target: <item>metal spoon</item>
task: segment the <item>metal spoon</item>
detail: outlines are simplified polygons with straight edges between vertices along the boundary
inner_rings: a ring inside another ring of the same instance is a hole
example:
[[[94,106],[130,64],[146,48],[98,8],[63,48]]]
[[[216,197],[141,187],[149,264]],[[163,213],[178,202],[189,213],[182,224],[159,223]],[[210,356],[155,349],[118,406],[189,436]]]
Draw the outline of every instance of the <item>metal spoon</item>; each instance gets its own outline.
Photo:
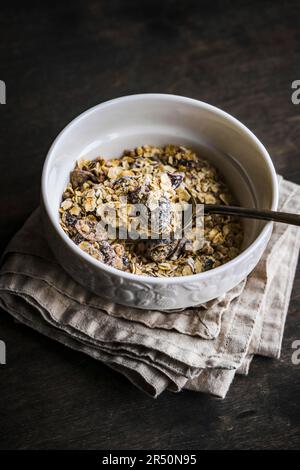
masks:
[[[270,221],[274,221],[293,225],[300,226],[300,215],[296,214],[267,210],[260,210],[252,208],[245,208],[236,206],[232,206],[205,204],[204,207],[204,214],[218,214],[231,215],[241,217],[251,218]]]
[[[273,221],[289,224],[293,225],[300,226],[300,215],[298,214],[288,213],[276,211],[255,209],[256,208],[247,208],[236,206],[219,205],[209,204],[204,204],[204,214],[219,214],[250,218],[262,220]],[[192,219],[196,212],[196,200],[189,190],[187,189],[191,197],[191,202],[193,207],[192,214],[189,220],[186,221],[185,226],[186,227],[191,224]]]

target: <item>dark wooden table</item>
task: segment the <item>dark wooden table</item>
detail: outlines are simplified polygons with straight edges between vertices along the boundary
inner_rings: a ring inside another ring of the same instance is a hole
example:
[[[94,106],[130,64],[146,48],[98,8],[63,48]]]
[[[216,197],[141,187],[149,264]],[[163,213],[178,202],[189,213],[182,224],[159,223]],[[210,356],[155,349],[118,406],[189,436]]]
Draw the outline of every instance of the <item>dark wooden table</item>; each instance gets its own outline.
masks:
[[[39,8],[29,1],[16,10],[9,1],[0,7],[0,78],[7,84],[7,105],[0,105],[0,225],[2,249],[38,203],[42,164],[52,140],[70,120],[87,108],[110,98],[140,92],[166,92],[194,97],[223,108],[246,124],[266,145],[275,163],[277,172],[300,184],[300,107],[291,103],[291,82],[300,78],[300,5],[298,1],[280,2],[252,2],[146,1],[82,1],[71,2],[39,2]],[[237,377],[225,401],[190,392],[176,394],[166,393],[156,400],[147,397],[124,378],[96,361],[66,348],[14,322],[3,310],[0,319],[0,338],[7,344],[7,365],[0,367],[0,447],[6,449],[113,449],[138,448],[193,449],[298,448],[300,441],[300,366],[291,364],[292,342],[300,337],[300,271],[294,285],[280,361],[255,358],[248,377]]]

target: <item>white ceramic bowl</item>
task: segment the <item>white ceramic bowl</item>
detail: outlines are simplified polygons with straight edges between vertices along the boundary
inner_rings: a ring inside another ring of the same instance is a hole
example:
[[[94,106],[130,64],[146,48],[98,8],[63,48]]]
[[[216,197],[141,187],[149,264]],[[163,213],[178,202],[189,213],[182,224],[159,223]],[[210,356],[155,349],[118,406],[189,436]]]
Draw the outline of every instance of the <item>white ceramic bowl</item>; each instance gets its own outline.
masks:
[[[41,200],[45,232],[56,258],[66,271],[79,283],[91,291],[117,303],[145,309],[175,309],[189,307],[218,297],[236,285],[250,273],[259,261],[271,235],[272,223],[244,220],[245,239],[242,253],[230,262],[204,273],[174,278],[157,278],[127,273],[101,263],[84,252],[73,243],[60,227],[58,211],[63,191],[76,160],[83,156],[94,158],[99,155],[107,157],[120,156],[123,150],[145,144],[162,145],[173,143],[192,147],[201,155],[209,159],[220,170],[241,205],[277,210],[278,188],[276,175],[270,156],[257,138],[240,122],[220,109],[196,100],[178,96],[162,94],[139,94],[115,99],[93,107],[72,121],[58,136],[49,151],[43,168]]]

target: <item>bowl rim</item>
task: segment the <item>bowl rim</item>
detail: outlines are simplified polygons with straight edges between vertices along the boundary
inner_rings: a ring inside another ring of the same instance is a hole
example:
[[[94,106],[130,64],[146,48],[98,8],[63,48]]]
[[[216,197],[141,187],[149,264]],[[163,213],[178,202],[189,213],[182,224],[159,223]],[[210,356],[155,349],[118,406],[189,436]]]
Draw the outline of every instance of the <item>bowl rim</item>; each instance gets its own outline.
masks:
[[[201,281],[225,272],[230,268],[235,266],[259,246],[261,241],[270,235],[272,230],[273,222],[267,222],[260,233],[250,245],[238,255],[228,262],[220,266],[207,271],[196,274],[176,277],[169,277],[163,278],[129,273],[110,266],[94,258],[82,250],[69,238],[60,225],[54,218],[51,213],[50,204],[47,194],[47,179],[53,153],[55,149],[59,144],[61,137],[80,121],[84,120],[87,116],[99,110],[102,110],[111,105],[115,105],[121,102],[140,100],[144,100],[161,99],[196,105],[213,112],[230,122],[242,132],[248,135],[257,146],[267,165],[271,176],[273,197],[270,209],[275,210],[277,209],[279,193],[277,177],[273,163],[267,150],[257,137],[243,124],[233,116],[217,107],[196,99],[173,94],[155,93],[142,93],[140,94],[134,94],[112,99],[96,105],[88,109],[76,117],[67,124],[57,136],[49,149],[43,166],[41,184],[41,196],[44,208],[57,234],[75,254],[94,266],[95,268],[103,270],[115,276],[122,277],[135,282],[145,282],[149,284],[175,284]]]

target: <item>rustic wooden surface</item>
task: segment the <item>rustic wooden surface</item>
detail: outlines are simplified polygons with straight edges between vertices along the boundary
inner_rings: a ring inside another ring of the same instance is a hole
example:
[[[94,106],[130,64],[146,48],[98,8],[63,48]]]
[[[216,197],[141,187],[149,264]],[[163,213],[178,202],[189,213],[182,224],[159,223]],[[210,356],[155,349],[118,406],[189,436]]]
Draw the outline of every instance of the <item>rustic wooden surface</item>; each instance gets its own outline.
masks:
[[[0,8],[0,78],[7,84],[7,104],[0,107],[0,234],[1,250],[38,204],[42,164],[50,144],[59,131],[76,115],[93,105],[113,97],[139,92],[168,92],[197,98],[221,107],[241,120],[265,143],[275,163],[277,172],[300,184],[300,107],[291,103],[291,81],[300,78],[300,53],[299,2],[253,2],[143,1],[82,1],[64,3],[60,2],[26,2],[23,8],[14,9],[9,2]],[[280,361],[255,358],[248,378],[237,377],[225,401],[190,392],[178,394],[165,393],[157,401],[145,396],[120,375],[83,355],[70,350],[22,326],[15,324],[7,313],[1,311],[0,338],[7,343],[7,366],[0,366],[0,448],[103,449],[147,448],[185,449],[298,448],[300,441],[300,367],[291,363],[292,341],[300,338],[300,274],[299,270],[294,285]]]

